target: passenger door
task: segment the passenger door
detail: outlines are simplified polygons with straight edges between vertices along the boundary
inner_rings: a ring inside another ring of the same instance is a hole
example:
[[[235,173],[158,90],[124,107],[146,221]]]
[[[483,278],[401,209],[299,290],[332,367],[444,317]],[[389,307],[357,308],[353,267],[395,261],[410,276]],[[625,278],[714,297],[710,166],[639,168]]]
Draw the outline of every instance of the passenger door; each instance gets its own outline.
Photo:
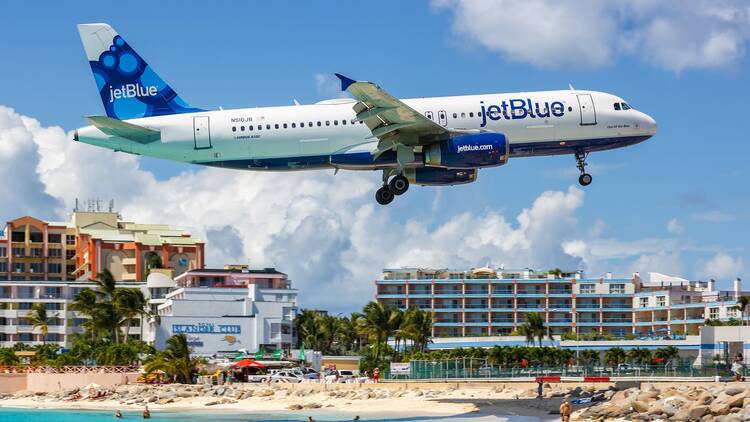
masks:
[[[195,149],[207,149],[212,147],[210,137],[209,116],[195,116],[194,119],[194,141]]]
[[[577,97],[579,105],[581,116],[581,125],[596,125],[596,114],[591,94],[578,94]]]

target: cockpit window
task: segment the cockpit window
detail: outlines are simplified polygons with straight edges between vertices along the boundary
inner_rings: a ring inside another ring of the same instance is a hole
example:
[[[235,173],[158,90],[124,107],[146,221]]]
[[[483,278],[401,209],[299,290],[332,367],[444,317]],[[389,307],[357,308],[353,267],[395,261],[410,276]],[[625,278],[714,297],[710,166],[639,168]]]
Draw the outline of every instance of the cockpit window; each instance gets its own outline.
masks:
[[[618,111],[622,109],[621,108],[620,103],[614,103],[614,109]]]
[[[628,110],[632,108],[628,104],[623,102],[622,104],[621,102],[622,110]]]

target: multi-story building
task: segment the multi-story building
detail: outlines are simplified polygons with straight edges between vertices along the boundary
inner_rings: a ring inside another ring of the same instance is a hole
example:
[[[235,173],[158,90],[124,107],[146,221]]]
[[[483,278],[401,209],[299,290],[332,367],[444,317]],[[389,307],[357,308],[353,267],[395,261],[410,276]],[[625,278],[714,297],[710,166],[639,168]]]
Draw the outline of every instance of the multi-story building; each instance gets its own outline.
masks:
[[[117,281],[144,282],[150,269],[157,267],[171,270],[175,276],[189,270],[204,268],[204,243],[185,232],[162,224],[140,224],[122,221],[116,212],[98,212],[74,211],[70,222],[50,222],[27,216],[9,221],[5,225],[4,235],[0,237],[0,280],[52,281],[85,280],[95,276],[105,268],[110,270]]]
[[[190,271],[175,279],[176,287],[165,295],[156,306],[158,317],[151,320],[151,329],[156,347],[163,347],[167,339],[174,334],[186,334],[190,346],[196,354],[205,355],[234,352],[243,349],[249,352],[281,350],[289,351],[293,342],[293,321],[297,313],[297,290],[291,288],[291,284],[286,275],[271,268],[256,270],[249,269],[245,266],[231,266],[222,270],[214,269]]]
[[[94,284],[89,282],[67,281],[32,281],[24,280],[6,281],[0,280],[0,347],[11,347],[17,343],[32,345],[44,343],[56,344],[62,347],[69,347],[71,343],[71,335],[84,332],[83,325],[87,318],[70,308],[75,297],[83,288],[95,288]],[[33,306],[38,303],[43,304],[47,310],[48,323],[48,332],[46,338],[42,338],[40,329],[33,327],[29,319]],[[140,320],[133,320],[128,334],[133,338],[141,338],[142,334]],[[143,283],[118,283],[118,287],[137,288],[144,288]]]
[[[646,282],[637,273],[629,278],[616,278],[609,274],[600,278],[584,278],[580,272],[541,272],[528,269],[514,270],[483,268],[464,270],[410,268],[384,269],[383,278],[377,281],[377,301],[403,309],[415,307],[433,312],[433,335],[439,337],[505,336],[515,332],[531,311],[541,314],[552,335],[568,332],[583,334],[594,332],[612,336],[647,336],[685,334],[695,334],[706,318],[727,320],[735,315],[733,309],[739,296],[743,294],[738,280],[733,291],[715,291],[713,282],[695,282],[653,273]]]

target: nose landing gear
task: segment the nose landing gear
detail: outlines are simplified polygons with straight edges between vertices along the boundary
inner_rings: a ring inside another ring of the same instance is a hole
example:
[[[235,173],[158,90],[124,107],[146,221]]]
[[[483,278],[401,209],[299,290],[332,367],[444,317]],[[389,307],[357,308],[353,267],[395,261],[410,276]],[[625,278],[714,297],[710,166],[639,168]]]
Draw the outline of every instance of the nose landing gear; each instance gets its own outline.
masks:
[[[392,202],[396,196],[404,194],[409,189],[409,180],[402,174],[396,174],[388,180],[391,175],[395,173],[395,170],[383,170],[383,186],[376,191],[376,201],[382,205],[386,205]]]
[[[593,179],[591,175],[585,172],[585,168],[587,164],[586,161],[588,153],[581,151],[576,151],[575,156],[577,167],[581,174],[578,179],[580,186],[587,186],[592,183],[592,179]]]

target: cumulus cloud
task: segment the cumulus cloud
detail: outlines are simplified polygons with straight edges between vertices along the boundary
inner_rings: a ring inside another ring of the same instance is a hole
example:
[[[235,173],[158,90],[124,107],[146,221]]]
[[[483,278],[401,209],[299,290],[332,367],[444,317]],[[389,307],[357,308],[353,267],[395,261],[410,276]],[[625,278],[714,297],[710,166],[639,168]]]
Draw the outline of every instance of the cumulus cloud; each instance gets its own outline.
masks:
[[[601,237],[607,223],[598,219],[590,224],[580,224],[576,215],[584,205],[585,192],[573,186],[563,191],[545,191],[511,219],[496,209],[466,212],[432,221],[396,214],[393,208],[374,205],[373,194],[380,182],[377,174],[366,172],[345,172],[335,176],[332,171],[277,173],[245,172],[199,167],[163,181],[139,167],[138,157],[77,143],[59,127],[42,127],[37,120],[19,115],[9,108],[0,107],[0,171],[7,187],[24,187],[13,192],[14,202],[0,207],[0,217],[7,219],[26,214],[65,219],[76,198],[114,198],[126,220],[173,224],[207,240],[208,266],[247,262],[256,267],[274,266],[290,275],[294,286],[300,289],[302,306],[327,308],[335,312],[354,310],[374,297],[374,282],[382,268],[400,266],[469,267],[495,265],[514,267],[585,269],[594,276],[607,271],[626,273],[636,266],[642,271],[676,272],[679,267],[679,252],[686,244],[672,239],[644,239],[625,241]],[[716,258],[711,269],[729,266],[724,258]],[[741,268],[742,260],[733,259],[734,270]],[[441,194],[437,192],[433,206],[439,203]]]
[[[509,0],[433,0],[433,6],[439,10],[449,10],[453,18],[453,30],[457,35],[492,51],[498,52],[508,59],[547,68],[573,67],[595,67],[609,64],[617,55],[628,55],[679,73],[686,69],[723,68],[737,64],[744,56],[747,44],[750,39],[750,8],[743,0],[697,0],[676,2],[667,0],[621,2],[616,0],[587,0],[575,2],[562,2],[551,0],[531,0],[520,2]]]
[[[744,269],[744,260],[740,257],[734,257],[725,253],[717,253],[712,259],[705,263],[703,270],[703,272],[707,277],[716,278],[729,278],[738,277]]]

